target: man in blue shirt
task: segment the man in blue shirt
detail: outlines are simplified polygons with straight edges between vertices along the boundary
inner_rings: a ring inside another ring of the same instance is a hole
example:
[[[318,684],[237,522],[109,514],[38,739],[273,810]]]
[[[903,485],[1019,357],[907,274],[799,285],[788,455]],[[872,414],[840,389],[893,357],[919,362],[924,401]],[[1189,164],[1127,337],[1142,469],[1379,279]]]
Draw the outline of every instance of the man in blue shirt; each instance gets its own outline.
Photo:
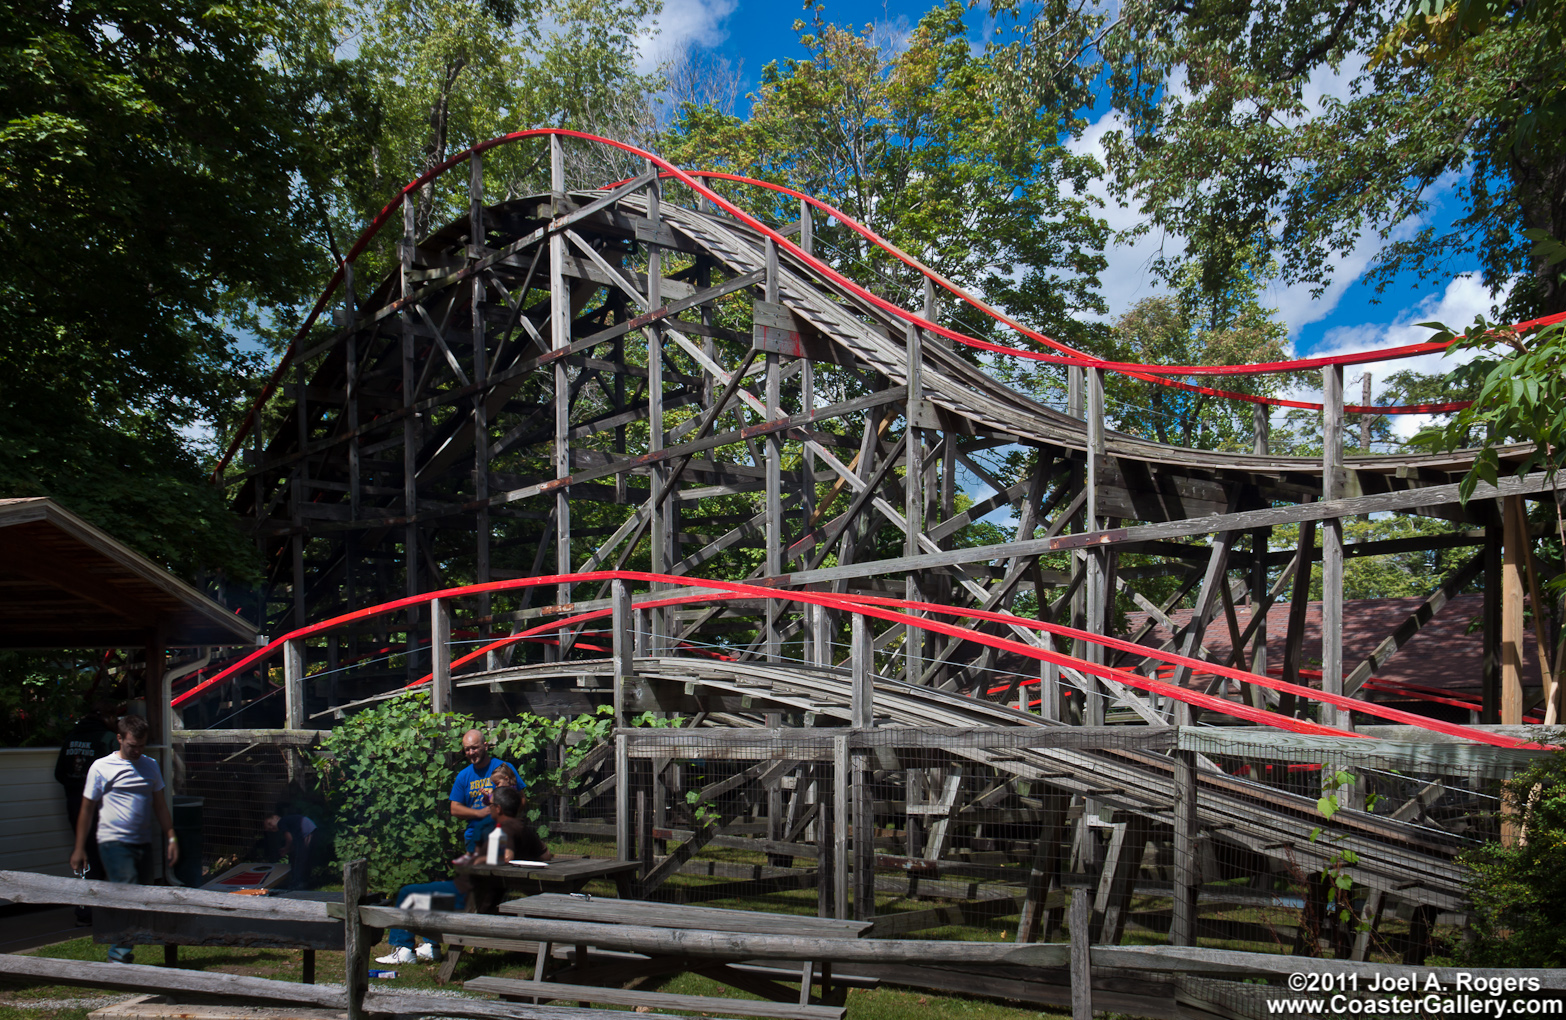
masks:
[[[467,851],[472,852],[478,849],[495,822],[489,811],[487,796],[493,789],[492,777],[499,770],[509,770],[515,778],[518,790],[526,790],[519,774],[513,766],[491,756],[484,736],[477,728],[466,732],[462,739],[463,753],[470,764],[457,774],[450,795],[450,812],[452,817],[468,821],[464,835]]]

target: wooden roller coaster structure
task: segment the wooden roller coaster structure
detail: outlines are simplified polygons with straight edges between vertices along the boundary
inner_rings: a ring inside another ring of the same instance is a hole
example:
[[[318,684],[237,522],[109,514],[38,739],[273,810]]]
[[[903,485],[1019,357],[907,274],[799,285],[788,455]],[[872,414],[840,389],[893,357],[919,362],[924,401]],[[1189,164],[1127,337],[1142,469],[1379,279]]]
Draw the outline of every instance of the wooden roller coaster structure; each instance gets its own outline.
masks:
[[[905,310],[847,280],[814,254],[814,206],[783,228],[757,222],[692,176],[649,157],[643,174],[605,189],[567,190],[560,132],[535,131],[476,147],[411,184],[372,227],[401,223],[397,268],[380,280],[356,279],[351,258],[337,274],[330,335],[304,331],[274,383],[283,400],[267,429],[254,414],[226,481],[268,564],[261,628],[282,638],[177,698],[194,730],[203,693],[280,652],[289,683],[284,727],[302,730],[428,678],[437,704],[498,717],[516,709],[680,712],[714,726],[794,731],[788,761],[843,764],[844,834],[876,769],[872,732],[890,728],[1085,730],[1096,742],[1024,748],[970,736],[943,748],[942,768],[983,769],[1002,785],[939,809],[944,820],[1026,800],[1031,823],[1063,826],[1073,797],[1079,819],[1134,818],[1136,839],[1171,839],[1194,861],[1204,840],[1276,859],[1343,860],[1313,844],[1314,798],[1225,772],[1200,752],[1202,722],[1269,737],[1268,757],[1309,763],[1311,741],[1342,750],[1358,722],[1374,716],[1458,745],[1492,778],[1528,757],[1515,733],[1425,722],[1364,700],[1361,685],[1458,590],[1483,579],[1483,723],[1521,722],[1523,500],[1555,499],[1553,483],[1535,474],[1457,498],[1474,453],[1342,456],[1343,361],[1324,364],[1324,457],[1271,455],[1262,408],[1250,453],[1181,449],[1105,429],[1104,362],[1062,354],[1070,395],[1060,411],[1012,390],[960,353],[961,336],[940,324],[944,280],[925,274],[923,307]],[[1343,560],[1418,547],[1422,539],[1344,547],[1343,519],[1402,510],[1463,522],[1477,530],[1427,540],[1428,547],[1474,546],[1472,556],[1361,664],[1341,661]],[[1358,805],[1338,819],[1358,887],[1412,904],[1427,931],[1438,911],[1462,911],[1461,837],[1410,815],[1378,816]],[[1163,648],[1110,639],[1126,553],[1161,557],[1180,582],[1163,606],[1137,598],[1153,621],[1190,598],[1192,617]],[[487,205],[482,169],[485,150],[529,137],[551,147],[552,191]],[[410,195],[466,164],[470,214],[418,239]],[[1323,563],[1321,687],[1300,687],[1307,582],[1316,557]],[[1282,681],[1267,675],[1265,609],[1280,598],[1292,605]],[[963,528],[1008,505],[1018,522],[1011,542],[959,546]],[[1035,469],[1016,483],[995,476],[975,455],[1002,447],[1025,450]],[[1359,745],[1418,771],[1422,745],[1381,739]],[[762,775],[775,842],[788,811],[780,775]],[[1232,657],[1213,663],[1203,649],[1204,632],[1227,617]],[[1100,899],[1124,913],[1132,878],[1107,876]],[[994,494],[971,503],[958,497],[959,473],[982,479]],[[1272,528],[1300,524],[1298,549],[1270,550]],[[1176,941],[1196,938],[1195,907],[1176,908]],[[617,835],[625,853],[636,843],[624,800]],[[1030,591],[1037,619],[1009,615],[1021,592]],[[1241,634],[1233,608],[1243,598],[1256,610]],[[379,649],[385,668],[346,670]],[[479,647],[454,659],[454,633]]]

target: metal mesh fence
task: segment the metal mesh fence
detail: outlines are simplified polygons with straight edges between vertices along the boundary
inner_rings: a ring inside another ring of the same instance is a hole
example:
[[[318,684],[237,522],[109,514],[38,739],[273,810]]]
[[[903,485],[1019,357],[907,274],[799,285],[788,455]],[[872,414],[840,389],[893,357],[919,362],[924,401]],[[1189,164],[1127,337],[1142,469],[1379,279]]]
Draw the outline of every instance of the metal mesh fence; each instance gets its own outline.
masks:
[[[319,792],[310,756],[286,748],[252,743],[187,743],[178,756],[173,786],[200,838],[196,848],[191,845],[191,834],[182,834],[182,853],[199,852],[204,873],[220,872],[235,864],[274,860],[282,848],[278,836],[265,832],[264,821],[273,812],[306,814],[324,821],[330,812]]]

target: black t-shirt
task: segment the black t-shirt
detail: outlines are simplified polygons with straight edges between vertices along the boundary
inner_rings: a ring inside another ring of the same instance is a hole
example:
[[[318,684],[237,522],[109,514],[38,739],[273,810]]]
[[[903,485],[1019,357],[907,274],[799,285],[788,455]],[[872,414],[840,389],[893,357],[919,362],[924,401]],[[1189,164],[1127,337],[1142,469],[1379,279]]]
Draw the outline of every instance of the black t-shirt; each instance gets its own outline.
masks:
[[[498,826],[505,834],[513,859],[522,860],[542,860],[544,854],[549,852],[547,847],[532,826],[519,819],[504,818],[498,821]]]
[[[117,746],[115,732],[96,716],[86,716],[78,721],[62,743],[55,767],[55,777],[58,782],[77,787],[84,785],[91,766],[94,761],[114,751]]]

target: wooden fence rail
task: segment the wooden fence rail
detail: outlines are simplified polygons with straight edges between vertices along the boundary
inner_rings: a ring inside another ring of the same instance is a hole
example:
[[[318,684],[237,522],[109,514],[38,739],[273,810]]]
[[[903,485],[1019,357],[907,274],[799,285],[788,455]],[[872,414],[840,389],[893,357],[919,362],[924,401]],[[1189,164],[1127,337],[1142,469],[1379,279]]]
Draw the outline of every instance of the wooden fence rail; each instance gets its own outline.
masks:
[[[91,903],[110,907],[260,920],[346,921],[345,985],[318,985],[154,967],[0,955],[0,975],[103,988],[210,995],[247,1001],[347,1009],[352,1018],[374,1013],[499,1017],[521,1020],[660,1020],[663,1015],[494,1002],[367,989],[365,977],[375,929],[397,926],[421,932],[594,945],[604,949],[705,959],[813,960],[847,964],[1004,965],[1071,967],[1073,984],[1087,988],[1092,967],[1145,973],[1274,978],[1295,973],[1416,978],[1419,989],[1432,977],[1450,991],[1464,974],[1470,980],[1532,978],[1541,991],[1566,991],[1566,969],[1474,969],[1391,965],[1190,947],[1086,945],[1078,909],[1073,914],[1073,944],[1013,944],[865,938],[859,940],[725,932],[429,911],[407,911],[361,904],[366,862],[354,861],[345,868],[345,903],[303,902],[171,888],[94,883],[0,870],[0,895],[19,903]]]

